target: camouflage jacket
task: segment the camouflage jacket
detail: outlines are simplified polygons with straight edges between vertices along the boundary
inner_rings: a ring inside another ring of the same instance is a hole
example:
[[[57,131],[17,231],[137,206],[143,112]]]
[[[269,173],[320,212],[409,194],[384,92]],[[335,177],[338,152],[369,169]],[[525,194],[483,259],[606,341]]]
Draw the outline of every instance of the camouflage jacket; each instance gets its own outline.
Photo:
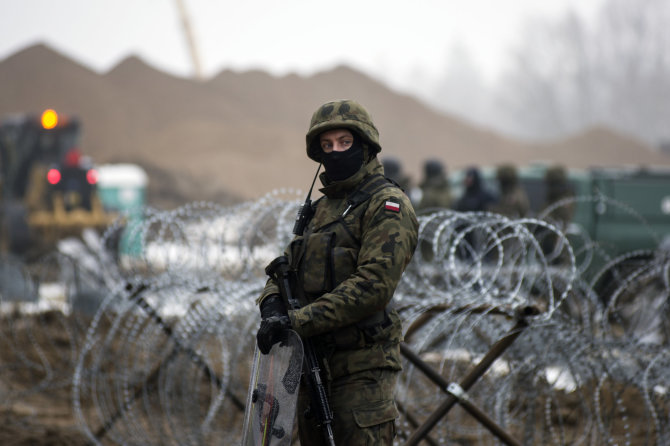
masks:
[[[313,337],[326,355],[330,373],[333,378],[372,368],[386,367],[400,370],[399,342],[403,339],[399,316],[388,305],[405,268],[410,261],[417,243],[418,223],[409,199],[401,190],[383,177],[381,164],[375,157],[350,178],[329,184],[325,176],[321,176],[323,197],[314,203],[315,213],[303,236],[296,236],[289,246],[286,253],[300,289],[293,290],[303,304],[301,309],[289,311],[292,326],[302,337]],[[260,300],[279,291],[276,283],[269,279]]]
[[[530,212],[530,206],[528,197],[524,190],[519,185],[510,190],[504,192],[496,203],[491,206],[488,210],[512,218],[522,218],[527,216]]]
[[[444,177],[437,177],[435,178],[428,178],[420,186],[422,193],[421,199],[417,207],[418,209],[439,208],[450,208],[452,204],[452,198],[448,179]]]

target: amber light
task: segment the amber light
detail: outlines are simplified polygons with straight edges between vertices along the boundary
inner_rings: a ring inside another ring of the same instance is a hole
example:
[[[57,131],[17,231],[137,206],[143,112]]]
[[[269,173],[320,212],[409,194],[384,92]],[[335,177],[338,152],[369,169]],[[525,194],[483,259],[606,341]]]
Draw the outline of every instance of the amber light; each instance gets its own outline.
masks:
[[[41,121],[43,128],[47,129],[51,129],[55,128],[58,124],[58,114],[52,109],[46,109],[42,114]]]
[[[51,168],[47,173],[47,181],[52,185],[56,185],[61,179],[61,174],[59,170],[54,168]]]

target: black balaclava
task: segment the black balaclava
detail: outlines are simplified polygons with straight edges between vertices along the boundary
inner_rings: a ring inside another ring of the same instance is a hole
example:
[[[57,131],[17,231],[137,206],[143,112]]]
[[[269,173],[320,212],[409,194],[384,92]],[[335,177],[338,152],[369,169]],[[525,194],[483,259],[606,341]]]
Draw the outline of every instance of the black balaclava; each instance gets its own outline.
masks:
[[[364,158],[364,152],[361,140],[355,132],[352,132],[353,138],[352,146],[348,150],[341,152],[334,151],[322,154],[322,161],[326,174],[331,181],[340,181],[350,177],[356,173],[360,169],[363,164]]]

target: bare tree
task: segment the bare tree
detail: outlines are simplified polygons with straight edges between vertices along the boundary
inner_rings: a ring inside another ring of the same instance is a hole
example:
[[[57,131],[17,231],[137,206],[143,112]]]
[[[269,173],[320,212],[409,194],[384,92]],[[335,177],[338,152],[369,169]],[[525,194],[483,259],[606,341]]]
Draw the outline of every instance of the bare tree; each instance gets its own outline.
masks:
[[[486,125],[491,118],[490,111],[490,93],[485,81],[481,76],[481,69],[473,59],[469,50],[463,45],[459,43],[451,47],[446,59],[444,73],[431,88],[425,99],[435,104],[440,110],[459,115],[477,124]]]
[[[670,138],[670,126],[668,120],[670,109],[670,39],[667,34],[667,27],[670,22],[670,4],[664,0],[610,0],[600,18],[597,38],[601,43],[601,57],[600,64],[604,69],[602,75],[609,88],[607,113],[603,113],[605,122],[639,137],[651,143],[657,143],[662,140]]]
[[[496,91],[499,117],[497,126],[526,138],[554,138],[566,135],[594,125],[606,125],[631,134],[654,145],[670,138],[668,119],[670,115],[670,39],[665,29],[670,21],[670,3],[665,0],[608,0],[593,23],[588,23],[574,14],[569,14],[555,23],[537,23],[526,29],[524,42],[514,51],[512,68],[506,73]]]
[[[517,135],[529,138],[551,138],[574,131],[578,121],[588,118],[592,111],[591,99],[580,103],[579,98],[585,98],[583,90],[590,91],[591,86],[589,73],[591,69],[589,61],[586,31],[580,19],[574,15],[570,15],[558,24],[538,23],[529,24],[524,33],[525,38],[521,46],[513,52],[512,69],[503,76],[497,91],[498,103],[502,111],[503,125]]]

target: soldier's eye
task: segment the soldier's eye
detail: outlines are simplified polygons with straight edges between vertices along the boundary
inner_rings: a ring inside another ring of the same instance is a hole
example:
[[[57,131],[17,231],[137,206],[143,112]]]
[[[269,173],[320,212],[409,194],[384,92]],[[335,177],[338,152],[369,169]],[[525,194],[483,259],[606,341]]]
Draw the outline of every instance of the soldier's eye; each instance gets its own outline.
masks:
[[[326,141],[322,141],[321,144],[322,150],[326,151],[329,149],[333,150],[332,149],[332,143]]]

